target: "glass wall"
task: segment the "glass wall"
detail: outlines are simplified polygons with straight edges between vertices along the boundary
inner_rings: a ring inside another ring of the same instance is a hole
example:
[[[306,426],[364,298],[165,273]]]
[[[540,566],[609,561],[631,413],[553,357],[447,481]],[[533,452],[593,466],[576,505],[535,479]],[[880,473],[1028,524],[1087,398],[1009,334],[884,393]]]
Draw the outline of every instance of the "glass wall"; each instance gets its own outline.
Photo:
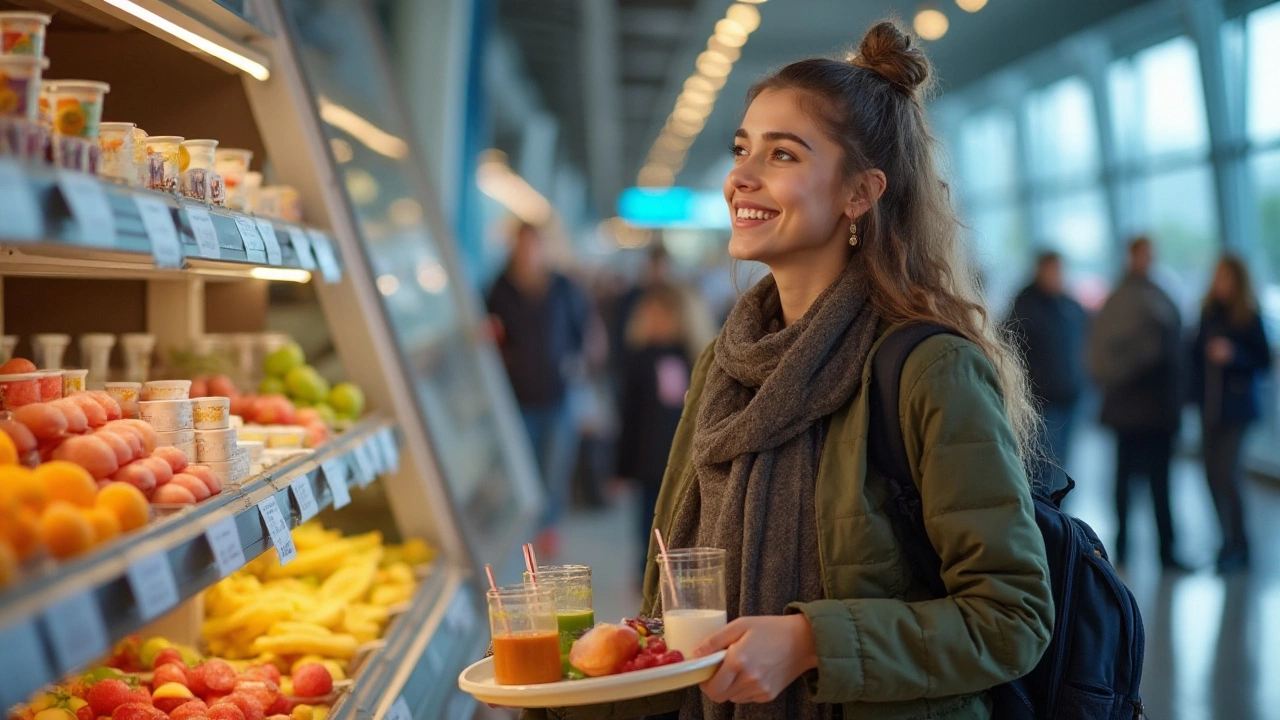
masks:
[[[971,246],[979,265],[990,305],[1002,309],[1013,296],[1024,279],[1019,270],[1030,262],[1032,247],[1025,229],[1025,220],[1019,204],[1017,192],[1019,180],[1016,140],[1016,121],[1012,112],[996,109],[969,117],[961,124],[958,147],[961,188]]]

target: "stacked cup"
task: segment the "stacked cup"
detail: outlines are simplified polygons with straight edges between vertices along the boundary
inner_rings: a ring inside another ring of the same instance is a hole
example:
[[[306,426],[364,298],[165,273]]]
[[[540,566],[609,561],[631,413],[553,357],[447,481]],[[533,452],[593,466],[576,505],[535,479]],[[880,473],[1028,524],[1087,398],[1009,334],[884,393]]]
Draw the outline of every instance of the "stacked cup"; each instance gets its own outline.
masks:
[[[139,403],[139,417],[151,425],[157,434],[157,445],[177,447],[183,451],[189,459],[197,456],[192,402],[189,398],[191,382],[187,380],[162,380],[143,383],[142,399]]]
[[[49,137],[37,121],[43,71],[48,68],[48,60],[44,56],[45,30],[51,19],[49,15],[31,12],[0,12],[0,156],[11,156],[27,162],[39,162],[45,159]]]

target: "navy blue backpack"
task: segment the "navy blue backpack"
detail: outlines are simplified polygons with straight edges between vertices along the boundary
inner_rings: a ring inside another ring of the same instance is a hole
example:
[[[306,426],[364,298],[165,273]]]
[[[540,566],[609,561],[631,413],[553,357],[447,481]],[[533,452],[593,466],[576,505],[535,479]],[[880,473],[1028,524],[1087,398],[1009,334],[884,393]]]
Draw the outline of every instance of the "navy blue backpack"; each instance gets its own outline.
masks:
[[[1143,624],[1136,601],[1112,568],[1100,539],[1087,524],[1061,511],[1061,503],[1075,483],[1067,476],[1064,487],[1051,494],[1033,490],[1036,520],[1045,541],[1055,609],[1055,624],[1049,648],[1030,674],[990,690],[994,718],[1001,720],[1132,720],[1145,717],[1139,693],[1145,642]],[[914,570],[936,598],[944,598],[948,593],[941,579],[941,561],[925,534],[921,498],[911,474],[898,415],[899,387],[903,367],[910,352],[926,338],[951,331],[934,325],[914,324],[900,329],[884,341],[873,359],[869,460],[891,480],[886,508]]]

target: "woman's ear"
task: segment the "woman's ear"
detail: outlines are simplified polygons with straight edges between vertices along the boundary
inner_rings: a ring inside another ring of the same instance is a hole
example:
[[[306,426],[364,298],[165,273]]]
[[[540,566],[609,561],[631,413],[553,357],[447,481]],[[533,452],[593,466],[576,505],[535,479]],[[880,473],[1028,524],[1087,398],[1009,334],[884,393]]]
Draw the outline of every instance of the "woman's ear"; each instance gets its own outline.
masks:
[[[874,168],[861,173],[855,178],[846,213],[855,221],[869,211],[884,193],[887,187],[887,178],[881,170]]]

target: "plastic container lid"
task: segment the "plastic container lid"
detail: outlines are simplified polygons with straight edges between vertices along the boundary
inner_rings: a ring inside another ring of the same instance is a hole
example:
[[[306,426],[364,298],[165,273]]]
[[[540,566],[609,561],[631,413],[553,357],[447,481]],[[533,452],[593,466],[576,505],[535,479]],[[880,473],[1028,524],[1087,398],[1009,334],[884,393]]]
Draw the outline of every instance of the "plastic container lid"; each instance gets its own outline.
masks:
[[[136,127],[136,123],[122,122],[104,122],[100,123],[100,130],[107,130],[123,132],[130,131]]]
[[[213,139],[189,139],[182,142],[185,145],[189,145],[204,148],[216,148],[218,141]]]
[[[25,11],[6,11],[0,13],[0,21],[33,21],[40,22],[45,25],[50,24],[52,18],[49,14]]]
[[[43,83],[44,89],[51,92],[62,92],[86,89],[99,91],[105,94],[110,92],[110,86],[108,83],[91,80],[80,80],[61,79],[57,80],[48,80]]]
[[[51,64],[47,57],[37,57],[33,55],[9,54],[0,54],[0,64],[25,65],[33,65],[38,63],[42,70],[47,70]],[[42,87],[47,83],[42,81]]]
[[[150,135],[147,139],[149,143],[181,143],[186,139],[180,136]]]

